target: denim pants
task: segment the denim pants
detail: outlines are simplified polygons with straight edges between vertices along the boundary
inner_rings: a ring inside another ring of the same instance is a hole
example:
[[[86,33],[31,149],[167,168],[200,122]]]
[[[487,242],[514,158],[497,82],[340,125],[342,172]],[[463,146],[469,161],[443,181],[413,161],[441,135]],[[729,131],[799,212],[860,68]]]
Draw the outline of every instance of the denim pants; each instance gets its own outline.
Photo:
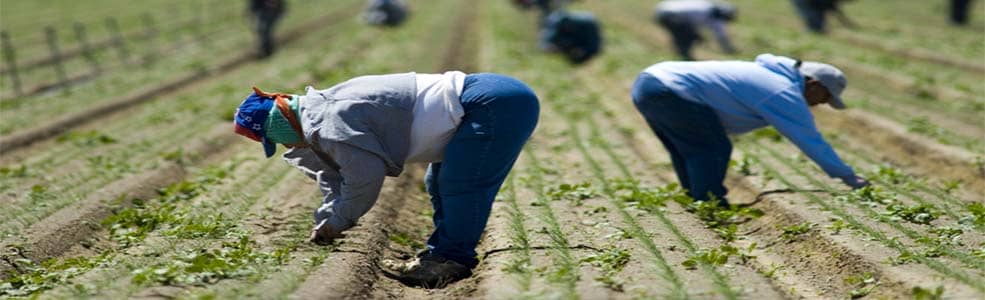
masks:
[[[819,34],[825,32],[826,22],[826,7],[833,6],[830,0],[792,0],[793,3],[808,29]]]
[[[679,56],[684,60],[694,60],[690,53],[693,45],[701,41],[702,39],[695,25],[690,23],[684,16],[667,15],[665,14],[657,16],[657,22],[662,25],[665,29],[671,33],[676,50]]]
[[[658,79],[647,73],[641,73],[633,85],[631,95],[635,105],[669,153],[675,171],[682,188],[687,189],[689,196],[699,201],[718,199],[720,205],[727,205],[725,198],[727,191],[723,184],[732,150],[732,144],[714,111],[708,106],[690,101],[680,97],[668,88]]]
[[[497,74],[482,73],[467,75],[460,100],[465,112],[461,124],[445,149],[443,161],[429,166],[425,182],[434,209],[433,220],[435,229],[428,241],[429,252],[474,268],[478,262],[475,249],[484,230],[496,195],[529,137],[536,126],[539,114],[539,102],[533,91],[523,83],[515,79]]]

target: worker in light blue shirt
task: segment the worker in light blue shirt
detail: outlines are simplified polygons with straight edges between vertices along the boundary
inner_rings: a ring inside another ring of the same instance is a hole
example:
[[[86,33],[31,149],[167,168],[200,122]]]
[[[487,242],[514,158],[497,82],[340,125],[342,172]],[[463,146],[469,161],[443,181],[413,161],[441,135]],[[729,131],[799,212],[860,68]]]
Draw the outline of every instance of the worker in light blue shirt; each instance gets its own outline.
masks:
[[[770,125],[789,139],[829,175],[854,188],[859,188],[869,184],[866,180],[856,175],[852,168],[843,162],[817,129],[809,107],[826,103],[837,109],[846,108],[841,95],[847,83],[843,73],[831,65],[814,62],[802,62],[786,57],[762,53],[754,62],[742,61],[662,62],[649,67],[640,74],[633,86],[632,97],[634,103],[670,154],[673,166],[681,184],[692,198],[699,201],[716,200],[720,206],[727,206],[726,189],[723,184],[732,148],[728,134],[739,134]]]

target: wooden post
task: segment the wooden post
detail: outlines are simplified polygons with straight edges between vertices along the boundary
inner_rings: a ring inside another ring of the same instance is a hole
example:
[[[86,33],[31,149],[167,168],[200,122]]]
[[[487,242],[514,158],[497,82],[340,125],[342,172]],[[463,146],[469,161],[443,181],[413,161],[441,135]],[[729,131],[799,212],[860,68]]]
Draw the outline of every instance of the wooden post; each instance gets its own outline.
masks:
[[[0,31],[0,44],[2,44],[4,58],[8,66],[10,76],[13,86],[15,92],[18,97],[24,94],[21,88],[21,84],[16,64],[15,50],[11,44],[9,34],[5,31]]]
[[[76,22],[73,25],[76,37],[80,45],[81,50],[84,57],[89,63],[95,73],[101,73],[101,67],[99,63],[87,38],[86,29],[82,23]]]
[[[155,21],[153,17],[150,13],[145,13],[142,18],[144,23],[145,29],[144,38],[147,40],[148,50],[144,57],[143,62],[144,66],[151,66],[156,61],[157,51],[158,51],[155,40],[158,35],[158,31],[156,27]]]
[[[122,34],[119,27],[117,20],[113,17],[106,18],[106,25],[109,31],[112,36],[113,44],[117,48],[120,59],[120,64],[125,65],[129,60],[129,53],[127,48],[123,40]]]
[[[59,47],[58,46],[57,35],[55,29],[49,25],[44,28],[47,40],[53,61],[52,64],[54,67],[59,80],[58,84],[63,88],[68,88],[68,81]]]

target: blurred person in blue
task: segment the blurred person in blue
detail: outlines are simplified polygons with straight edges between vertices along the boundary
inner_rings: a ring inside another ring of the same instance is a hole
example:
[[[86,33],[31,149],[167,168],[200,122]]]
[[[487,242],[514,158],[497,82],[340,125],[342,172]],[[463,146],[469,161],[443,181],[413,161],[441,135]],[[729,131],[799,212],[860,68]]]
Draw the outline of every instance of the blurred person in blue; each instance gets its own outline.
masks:
[[[286,4],[284,0],[250,0],[249,9],[254,18],[254,24],[258,42],[258,57],[263,58],[268,57],[273,54],[275,45],[273,34],[274,28],[286,9]]]
[[[363,15],[364,20],[369,24],[374,25],[396,26],[405,21],[408,13],[407,5],[403,1],[397,0],[370,0]]]
[[[671,34],[678,55],[684,60],[694,60],[691,51],[693,45],[703,40],[699,30],[702,26],[711,29],[716,39],[724,52],[731,54],[737,52],[726,31],[726,24],[735,20],[736,16],[736,8],[732,5],[721,1],[699,0],[669,0],[660,2],[657,6],[654,15],[654,21],[659,24]]]
[[[314,212],[314,222],[309,241],[318,244],[327,244],[343,236],[343,232],[357,225],[358,220],[375,205],[385,178],[400,176],[406,163],[429,163],[424,182],[433,207],[434,230],[427,242],[427,249],[396,278],[407,285],[438,288],[469,276],[478,263],[475,249],[487,223],[495,197],[526,142],[536,126],[539,115],[539,103],[535,94],[526,84],[508,76],[488,73],[469,74],[451,71],[441,74],[406,73],[357,77],[323,90],[307,87],[304,94],[265,93],[256,88],[240,105],[235,116],[235,132],[262,143],[266,157],[272,157],[279,143],[290,149],[283,154],[283,159],[315,181],[323,195],[322,204]]]
[[[802,18],[805,24],[810,31],[816,33],[824,33],[827,31],[826,24],[826,16],[830,13],[836,16],[843,25],[850,28],[857,28],[858,26],[850,19],[844,13],[840,8],[840,5],[847,0],[791,0],[798,13]]]
[[[950,0],[950,19],[953,24],[958,25],[966,25],[968,22],[968,17],[969,9],[972,3],[972,0]]]
[[[562,10],[557,10],[544,17],[539,36],[539,45],[541,49],[550,52],[562,53],[571,63],[580,64],[589,60],[601,51],[602,45],[601,31],[598,21],[590,12],[573,12]]]
[[[816,62],[803,62],[786,57],[762,53],[753,61],[712,61],[690,62],[670,61],[652,65],[639,74],[632,88],[631,97],[636,107],[668,152],[680,184],[696,201],[716,201],[719,206],[728,207],[727,188],[723,185],[732,151],[732,144],[728,135],[737,135],[770,125],[792,142],[830,176],[853,188],[868,186],[868,181],[857,175],[852,168],[843,162],[817,129],[810,108],[820,104],[827,104],[836,109],[846,108],[841,95],[848,83],[842,72],[834,66]]]

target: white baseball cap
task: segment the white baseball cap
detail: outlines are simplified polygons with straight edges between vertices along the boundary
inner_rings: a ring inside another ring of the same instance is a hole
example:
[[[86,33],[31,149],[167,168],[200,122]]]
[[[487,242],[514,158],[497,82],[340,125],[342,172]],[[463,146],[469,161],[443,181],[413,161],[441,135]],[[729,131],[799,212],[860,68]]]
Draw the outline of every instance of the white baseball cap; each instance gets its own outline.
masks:
[[[799,68],[802,74],[817,80],[828,90],[832,97],[829,105],[837,109],[843,109],[847,107],[842,100],[841,95],[847,85],[847,80],[842,71],[832,65],[816,62],[803,61]]]

